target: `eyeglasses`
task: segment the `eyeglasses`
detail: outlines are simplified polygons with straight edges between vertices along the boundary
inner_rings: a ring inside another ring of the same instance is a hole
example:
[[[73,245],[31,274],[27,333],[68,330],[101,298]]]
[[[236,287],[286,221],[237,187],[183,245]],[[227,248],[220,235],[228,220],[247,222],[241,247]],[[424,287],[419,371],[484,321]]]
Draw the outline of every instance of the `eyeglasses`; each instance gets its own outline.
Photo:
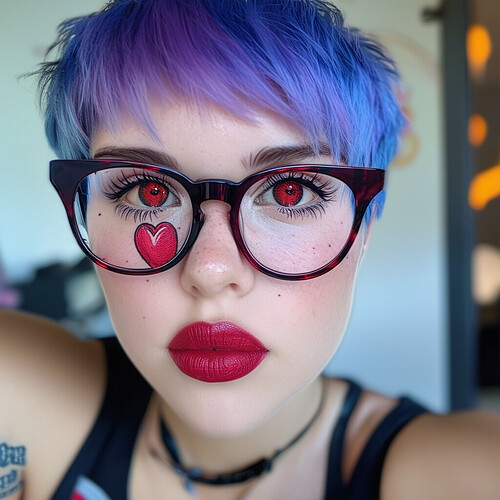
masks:
[[[98,265],[113,272],[129,275],[149,275],[167,270],[180,262],[194,244],[203,226],[204,214],[200,204],[208,200],[217,200],[229,204],[228,218],[236,244],[241,252],[256,269],[267,275],[284,280],[304,280],[320,276],[337,266],[347,254],[359,232],[364,214],[371,200],[383,189],[384,171],[372,168],[323,165],[302,165],[271,168],[254,174],[237,183],[219,179],[195,181],[168,167],[115,160],[55,160],[50,163],[50,178],[65,207],[74,236],[85,254]]]

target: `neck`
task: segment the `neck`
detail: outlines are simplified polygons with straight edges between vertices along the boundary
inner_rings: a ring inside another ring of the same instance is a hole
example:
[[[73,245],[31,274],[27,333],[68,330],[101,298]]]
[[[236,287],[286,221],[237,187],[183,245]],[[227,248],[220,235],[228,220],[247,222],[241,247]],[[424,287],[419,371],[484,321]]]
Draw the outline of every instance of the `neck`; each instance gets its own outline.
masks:
[[[179,450],[184,465],[191,468],[199,468],[206,474],[220,474],[246,466],[253,462],[262,458],[269,458],[278,450],[287,445],[312,419],[320,406],[322,394],[322,382],[320,378],[315,381],[288,401],[272,415],[254,429],[242,435],[226,437],[215,437],[196,432],[174,413],[170,407],[158,399],[158,411],[157,418],[163,418],[167,424]],[[166,458],[164,446],[160,444],[158,450],[159,456]],[[154,441],[161,444],[160,437]]]

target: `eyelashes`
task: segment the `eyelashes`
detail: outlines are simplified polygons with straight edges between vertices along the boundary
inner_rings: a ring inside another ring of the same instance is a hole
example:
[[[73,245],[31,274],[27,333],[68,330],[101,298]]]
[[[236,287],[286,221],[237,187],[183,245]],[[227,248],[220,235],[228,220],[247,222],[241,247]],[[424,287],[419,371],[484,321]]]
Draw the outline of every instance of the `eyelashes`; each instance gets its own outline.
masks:
[[[154,175],[148,172],[140,171],[133,171],[129,176],[124,172],[120,172],[120,175],[115,179],[110,179],[107,186],[103,190],[104,196],[111,200],[117,200],[121,198],[134,188],[145,184],[146,183],[151,182],[161,184],[171,189],[172,189],[166,176],[158,175]]]
[[[155,219],[167,209],[179,202],[178,198],[173,187],[170,183],[168,177],[160,175],[155,175],[149,172],[139,171],[134,171],[130,173],[121,172],[117,178],[108,180],[107,184],[103,189],[103,195],[110,200],[116,203],[115,213],[125,219],[131,218],[136,222],[151,222]],[[161,203],[157,204],[153,201],[154,197],[146,189],[147,186],[153,186],[156,191],[155,195],[157,195],[158,189],[162,191],[160,199]],[[137,199],[133,200],[126,199],[132,196]],[[168,199],[171,204],[166,204]]]
[[[290,218],[301,218],[312,217],[317,218],[320,214],[325,213],[327,203],[336,201],[336,194],[339,188],[336,184],[333,178],[316,174],[312,176],[301,172],[287,172],[276,174],[268,178],[262,186],[261,193],[256,198],[256,204],[261,205],[271,206],[280,213]]]
[[[288,171],[273,174],[249,187],[244,197],[251,202],[247,207],[264,208],[269,217],[285,217],[289,219],[298,219],[317,218],[326,212],[337,199],[337,193],[343,184],[335,178],[321,173]],[[178,181],[160,173],[134,169],[129,169],[103,178],[101,184],[102,195],[115,204],[115,213],[125,220],[130,219],[137,223],[142,222],[152,222],[166,216],[167,212],[171,217],[177,209],[183,210],[191,206],[188,193],[182,185],[177,186]]]
[[[164,210],[158,209],[146,210],[138,208],[134,208],[123,204],[118,204],[115,209],[115,213],[124,219],[132,218],[136,223],[139,222],[143,223],[148,221],[152,223]]]

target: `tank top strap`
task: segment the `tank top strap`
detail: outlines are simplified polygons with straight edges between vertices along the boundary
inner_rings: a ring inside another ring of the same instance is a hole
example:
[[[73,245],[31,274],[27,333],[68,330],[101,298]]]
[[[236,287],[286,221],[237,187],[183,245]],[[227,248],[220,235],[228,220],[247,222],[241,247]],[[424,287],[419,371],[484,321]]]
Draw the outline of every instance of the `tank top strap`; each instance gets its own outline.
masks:
[[[129,469],[137,435],[152,392],[150,386],[142,377],[124,353],[116,338],[101,339],[105,348],[107,368],[107,383],[103,403],[90,433],[64,477],[51,500],[71,499],[75,486],[82,477],[98,486],[112,499],[127,499],[127,490]]]
[[[337,499],[341,500],[344,498],[343,493],[345,489],[342,477],[342,460],[344,448],[346,430],[350,418],[355,408],[362,393],[362,389],[355,381],[344,379],[349,385],[340,414],[336,423],[330,444],[327,473],[327,478],[325,500]]]
[[[348,486],[352,499],[371,499],[378,500],[380,495],[380,482],[386,455],[391,444],[397,435],[411,420],[424,413],[428,412],[427,409],[407,397],[402,397],[398,405],[386,415],[369,439],[359,459]]]
[[[402,397],[396,407],[391,410],[382,420],[370,437],[364,448],[348,483],[344,483],[342,479],[342,461],[345,444],[345,437],[348,421],[357,403],[362,392],[361,386],[352,381],[346,380],[350,385],[341,414],[333,433],[331,442],[327,473],[327,479],[325,500],[378,500],[380,493],[380,483],[383,465],[388,450],[393,440],[403,427],[416,417],[428,411],[427,409],[407,397]]]

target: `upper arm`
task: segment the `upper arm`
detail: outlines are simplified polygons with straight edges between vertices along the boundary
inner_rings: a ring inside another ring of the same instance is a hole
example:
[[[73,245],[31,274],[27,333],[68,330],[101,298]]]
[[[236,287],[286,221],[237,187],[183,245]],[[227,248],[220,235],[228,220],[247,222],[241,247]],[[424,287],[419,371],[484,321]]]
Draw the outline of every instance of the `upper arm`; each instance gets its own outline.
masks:
[[[407,426],[394,441],[387,455],[382,476],[381,493],[381,500],[432,500],[452,498],[456,500],[464,499],[487,500],[500,497],[500,416],[491,413],[479,412],[464,412],[445,416],[423,415]]]
[[[104,392],[104,361],[102,349],[96,342],[85,343],[73,337],[53,322],[25,314],[9,311],[0,311],[0,446],[4,443],[4,450],[24,450],[23,464],[15,464],[7,459],[2,467],[0,447],[0,499],[2,492],[2,477],[6,476],[3,484],[24,481],[23,499],[48,497],[90,429],[98,410]],[[21,498],[19,492],[7,499]]]

